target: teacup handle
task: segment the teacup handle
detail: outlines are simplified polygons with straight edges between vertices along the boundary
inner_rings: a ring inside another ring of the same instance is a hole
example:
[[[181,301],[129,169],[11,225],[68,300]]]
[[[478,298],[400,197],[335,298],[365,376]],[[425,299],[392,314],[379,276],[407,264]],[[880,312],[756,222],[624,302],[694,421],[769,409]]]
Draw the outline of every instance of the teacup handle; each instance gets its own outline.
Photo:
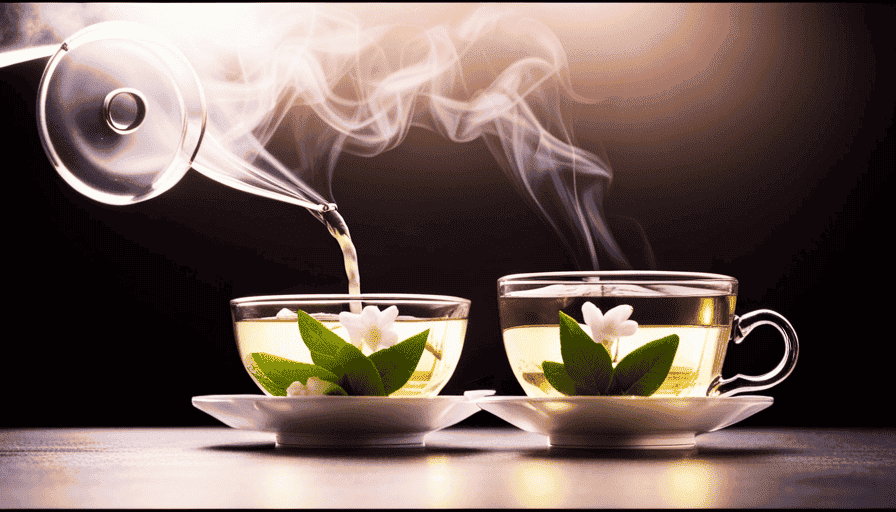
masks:
[[[793,371],[797,360],[799,348],[797,336],[792,326],[782,315],[770,310],[763,309],[751,312],[739,317],[735,316],[732,326],[732,333],[731,340],[738,345],[757,326],[768,324],[774,326],[781,334],[785,343],[785,355],[777,367],[768,373],[758,376],[751,376],[739,374],[727,379],[720,379],[717,389],[720,396],[729,396],[739,393],[768,389],[782,381]]]

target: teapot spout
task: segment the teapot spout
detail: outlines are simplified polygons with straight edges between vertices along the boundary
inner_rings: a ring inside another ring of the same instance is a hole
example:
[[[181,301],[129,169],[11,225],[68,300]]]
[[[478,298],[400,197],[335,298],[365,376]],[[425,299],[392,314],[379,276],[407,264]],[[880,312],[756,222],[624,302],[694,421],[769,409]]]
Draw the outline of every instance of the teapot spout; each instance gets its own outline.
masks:
[[[265,159],[265,161],[277,167],[276,172],[269,172],[249,163],[235,154],[221,143],[217,136],[207,132],[192,164],[192,168],[209,178],[230,187],[246,192],[300,206],[307,209],[326,224],[327,220],[320,215],[326,212],[335,211],[337,205],[327,201],[290,172],[272,159]]]
[[[9,66],[41,58],[51,57],[60,48],[60,44],[51,44],[9,51],[0,53],[0,68]]]
[[[342,216],[338,213],[336,204],[330,203],[321,206],[327,208],[323,210],[308,210],[325,225],[332,236],[338,240],[344,238],[349,239],[349,230]]]

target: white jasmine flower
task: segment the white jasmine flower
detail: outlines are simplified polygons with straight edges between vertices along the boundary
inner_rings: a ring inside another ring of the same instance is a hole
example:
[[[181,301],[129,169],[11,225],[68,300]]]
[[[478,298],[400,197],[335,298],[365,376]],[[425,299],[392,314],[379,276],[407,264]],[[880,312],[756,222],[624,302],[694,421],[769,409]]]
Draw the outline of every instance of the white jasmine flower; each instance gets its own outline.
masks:
[[[634,310],[631,305],[621,305],[611,309],[605,314],[591,302],[586,302],[582,307],[582,312],[586,325],[590,328],[593,340],[599,344],[605,341],[615,341],[618,337],[634,335],[637,330],[638,326],[636,322],[628,319]]]
[[[398,335],[393,326],[399,310],[393,305],[381,312],[377,306],[369,305],[363,309],[359,315],[348,312],[341,312],[338,319],[348,332],[351,342],[367,354],[373,353],[380,348],[387,348],[396,344],[398,340]]]
[[[309,377],[306,384],[302,385],[300,381],[293,382],[286,390],[287,396],[320,396],[324,395],[330,384],[323,380],[317,377]]]
[[[286,308],[282,308],[276,315],[276,319],[295,319],[299,316],[295,313]]]

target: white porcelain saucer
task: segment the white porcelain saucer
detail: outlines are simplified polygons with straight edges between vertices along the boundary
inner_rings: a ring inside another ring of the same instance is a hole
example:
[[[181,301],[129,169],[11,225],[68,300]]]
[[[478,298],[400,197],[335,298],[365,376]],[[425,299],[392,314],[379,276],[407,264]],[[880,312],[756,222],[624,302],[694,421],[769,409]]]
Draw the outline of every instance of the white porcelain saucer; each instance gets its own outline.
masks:
[[[658,449],[683,449],[695,447],[695,435],[721,429],[743,420],[772,405],[774,399],[764,396],[657,398],[628,396],[620,397],[583,397],[485,397],[476,399],[476,403],[483,409],[524,430],[548,436],[551,446],[564,447]]]
[[[410,397],[330,396],[278,397],[262,395],[209,395],[192,397],[192,405],[235,429],[276,433],[278,446],[315,448],[324,447],[421,446],[425,435],[458,423],[481,409],[471,400],[463,396]]]

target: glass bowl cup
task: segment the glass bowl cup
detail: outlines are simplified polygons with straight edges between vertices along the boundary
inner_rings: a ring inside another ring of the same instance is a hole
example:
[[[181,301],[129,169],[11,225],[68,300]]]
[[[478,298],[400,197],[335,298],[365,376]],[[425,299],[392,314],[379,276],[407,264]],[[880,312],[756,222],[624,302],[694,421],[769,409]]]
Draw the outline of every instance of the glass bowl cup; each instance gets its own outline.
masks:
[[[339,322],[339,314],[343,312],[358,314],[367,306],[376,306],[381,312],[392,306],[398,307],[398,315],[393,325],[399,342],[429,329],[426,347],[410,381],[389,396],[435,397],[449,380],[459,361],[467,326],[470,300],[448,296],[403,294],[371,294],[349,295],[330,294],[326,295],[280,295],[247,297],[235,299],[230,302],[235,334],[240,358],[250,375],[247,359],[251,353],[262,352],[299,362],[313,364],[310,352],[300,336],[296,311],[301,310],[315,318],[343,339],[356,345],[368,357],[373,351],[367,345],[351,339],[350,332]],[[271,394],[252,377],[264,394]]]

